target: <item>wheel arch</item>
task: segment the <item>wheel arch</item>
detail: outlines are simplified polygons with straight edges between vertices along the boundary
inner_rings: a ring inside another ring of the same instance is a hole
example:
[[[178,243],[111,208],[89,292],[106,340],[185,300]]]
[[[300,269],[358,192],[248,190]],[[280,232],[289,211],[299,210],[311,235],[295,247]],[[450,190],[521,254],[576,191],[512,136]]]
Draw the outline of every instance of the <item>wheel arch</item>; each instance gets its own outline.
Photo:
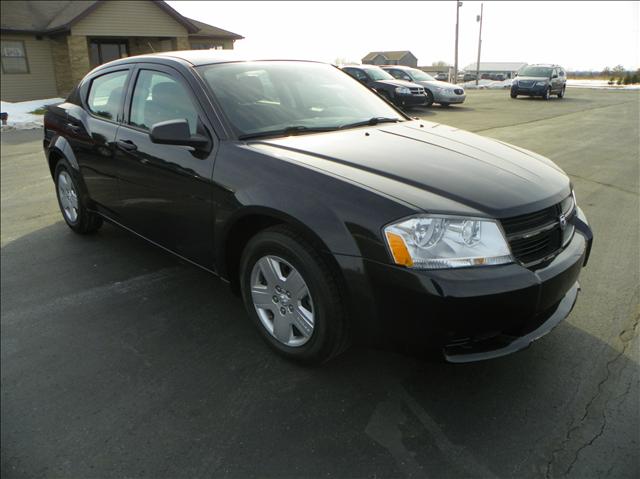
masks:
[[[75,172],[79,173],[80,171],[78,162],[68,141],[63,136],[56,136],[51,141],[47,150],[47,161],[52,178],[54,176],[56,165],[62,159],[66,159]]]
[[[344,280],[339,266],[326,242],[308,225],[295,217],[277,209],[265,206],[252,206],[243,208],[239,213],[225,222],[225,227],[216,232],[216,263],[219,275],[229,281],[234,292],[239,292],[239,267],[242,254],[249,241],[260,232],[277,225],[286,225],[293,229],[318,250],[327,261],[339,280]]]

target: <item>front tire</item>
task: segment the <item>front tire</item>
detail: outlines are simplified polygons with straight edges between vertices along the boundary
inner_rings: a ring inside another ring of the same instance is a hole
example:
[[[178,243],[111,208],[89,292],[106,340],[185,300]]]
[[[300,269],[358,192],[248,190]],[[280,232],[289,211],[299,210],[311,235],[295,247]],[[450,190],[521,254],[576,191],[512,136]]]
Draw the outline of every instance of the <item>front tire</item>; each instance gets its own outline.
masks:
[[[542,99],[546,101],[550,99],[550,90],[551,92],[550,86],[548,89],[547,87],[542,97]]]
[[[348,344],[347,325],[342,292],[336,274],[314,246],[295,231],[287,226],[277,226],[263,231],[250,240],[243,253],[240,266],[240,282],[243,301],[250,317],[256,325],[264,340],[277,352],[286,358],[308,364],[322,364],[345,350]]]
[[[425,90],[425,94],[427,97],[427,101],[424,106],[426,107],[430,107],[433,105],[434,99],[433,93],[430,90],[426,89]]]
[[[101,226],[103,222],[101,217],[87,208],[88,198],[80,186],[80,181],[76,173],[65,158],[57,163],[54,173],[56,191],[58,202],[63,218],[68,226],[76,233],[81,234],[90,234],[96,232]]]
[[[559,93],[557,95],[558,98],[560,99],[564,98],[565,94],[565,92],[566,86],[563,86]]]
[[[518,96],[517,91],[516,93],[513,89],[512,91],[511,89],[510,96],[512,99],[516,99]]]

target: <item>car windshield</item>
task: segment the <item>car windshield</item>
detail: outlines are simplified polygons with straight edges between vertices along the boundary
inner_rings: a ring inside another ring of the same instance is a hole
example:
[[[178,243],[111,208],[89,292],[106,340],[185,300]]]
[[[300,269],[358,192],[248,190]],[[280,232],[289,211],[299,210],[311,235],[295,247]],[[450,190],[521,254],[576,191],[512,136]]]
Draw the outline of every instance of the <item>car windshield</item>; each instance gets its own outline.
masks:
[[[414,69],[412,69],[411,72],[412,77],[417,81],[433,81],[436,79],[435,78],[428,74],[420,70]]]
[[[364,70],[371,79],[376,81],[383,80],[394,80],[394,77],[384,70],[380,68],[366,68],[362,70]]]
[[[228,63],[204,66],[198,69],[239,137],[264,136],[272,131],[274,135],[297,134],[313,131],[353,127],[368,121],[402,121],[406,119],[380,98],[348,75],[328,64],[307,62],[271,61],[267,62],[246,62]]]
[[[525,67],[519,72],[519,76],[542,77],[547,77],[547,78],[551,76],[552,69],[547,67],[536,67],[532,66],[530,67]]]

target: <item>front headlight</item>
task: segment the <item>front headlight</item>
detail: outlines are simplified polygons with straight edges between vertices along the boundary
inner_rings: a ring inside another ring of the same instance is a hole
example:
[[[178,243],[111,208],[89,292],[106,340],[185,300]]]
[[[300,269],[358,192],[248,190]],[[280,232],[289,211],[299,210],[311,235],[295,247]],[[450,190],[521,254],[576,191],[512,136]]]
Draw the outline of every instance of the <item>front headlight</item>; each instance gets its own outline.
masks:
[[[397,87],[395,91],[399,94],[407,94],[405,95],[411,94],[411,92],[409,88],[405,87]]]
[[[546,86],[547,84],[547,82],[545,81],[537,81],[536,84],[536,86]]]
[[[502,231],[495,220],[477,218],[435,215],[419,215],[393,224],[384,228],[385,239],[395,263],[417,269],[435,269],[504,264],[513,262],[510,250]]]

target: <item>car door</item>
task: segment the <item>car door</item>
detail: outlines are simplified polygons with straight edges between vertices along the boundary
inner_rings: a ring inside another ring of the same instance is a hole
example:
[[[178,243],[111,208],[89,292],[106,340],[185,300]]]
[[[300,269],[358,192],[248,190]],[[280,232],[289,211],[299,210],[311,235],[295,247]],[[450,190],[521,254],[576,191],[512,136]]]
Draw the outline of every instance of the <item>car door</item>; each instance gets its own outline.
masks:
[[[124,122],[117,132],[116,143],[116,153],[121,196],[120,209],[124,225],[156,243],[202,266],[213,269],[213,241],[212,176],[217,140],[200,104],[189,85],[179,72],[167,66],[144,64],[135,69],[127,96]],[[149,134],[154,125],[163,121],[187,119],[191,135],[205,135],[210,141],[208,147],[198,148],[187,146],[153,143]]]
[[[119,200],[118,182],[114,157],[114,144],[122,115],[124,98],[132,67],[122,66],[101,71],[88,79],[80,86],[80,105],[67,110],[67,124],[68,134],[64,136],[69,142],[79,166],[88,194],[98,208],[113,214]]]

